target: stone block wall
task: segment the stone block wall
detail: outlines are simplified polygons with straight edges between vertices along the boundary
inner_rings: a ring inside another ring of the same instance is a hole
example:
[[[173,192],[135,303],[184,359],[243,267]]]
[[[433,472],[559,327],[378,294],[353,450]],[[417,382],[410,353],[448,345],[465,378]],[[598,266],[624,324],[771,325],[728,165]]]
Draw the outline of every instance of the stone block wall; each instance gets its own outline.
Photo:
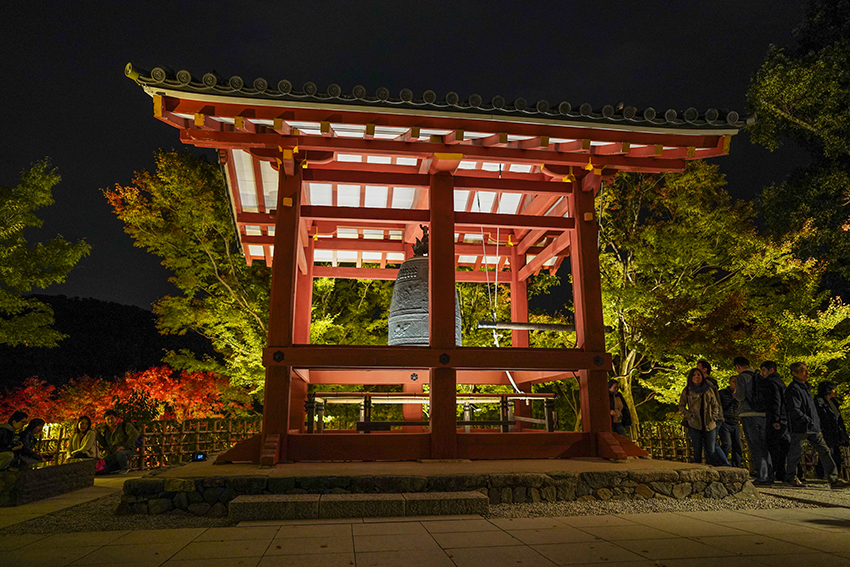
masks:
[[[60,465],[43,465],[37,468],[20,470],[8,470],[0,471],[0,506],[6,507],[24,504],[88,487],[93,486],[95,473],[95,459],[82,459],[67,462]]]
[[[157,514],[180,510],[202,516],[227,516],[229,502],[240,495],[285,494],[419,493],[477,491],[487,496],[491,505],[564,501],[708,498],[714,499],[759,497],[745,470],[733,468],[674,470],[642,470],[571,473],[563,472],[516,474],[415,476],[390,475],[358,476],[278,477],[254,476],[189,478],[163,478],[151,477],[127,480],[117,514]]]

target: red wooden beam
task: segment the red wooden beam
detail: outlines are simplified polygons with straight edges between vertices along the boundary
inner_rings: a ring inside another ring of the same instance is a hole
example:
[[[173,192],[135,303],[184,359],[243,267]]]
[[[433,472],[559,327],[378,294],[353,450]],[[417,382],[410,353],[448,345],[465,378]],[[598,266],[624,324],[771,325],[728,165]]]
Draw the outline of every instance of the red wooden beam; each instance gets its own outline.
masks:
[[[570,232],[565,232],[551,243],[546,248],[519,271],[519,278],[524,281],[530,276],[538,272],[548,260],[562,253],[569,248],[570,242]]]
[[[439,143],[419,142],[413,144],[391,140],[369,140],[349,138],[325,138],[317,136],[297,136],[283,137],[271,134],[248,134],[232,132],[215,132],[200,130],[181,130],[181,141],[198,147],[225,148],[275,147],[280,145],[297,146],[301,149],[359,153],[368,153],[372,155],[410,155],[421,157],[442,153],[451,154],[458,147]],[[587,164],[586,155],[556,152],[548,150],[522,150],[510,148],[474,146],[463,146],[464,156],[523,164],[538,165],[542,163],[569,166],[583,166]],[[644,172],[683,171],[685,166],[684,160],[665,160],[649,158],[634,158],[626,156],[598,156],[595,160],[597,167],[612,167],[622,171]]]
[[[470,132],[492,132],[496,125],[502,131],[493,135],[541,136],[545,135],[551,138],[586,139],[605,142],[630,142],[634,144],[649,144],[662,143],[669,146],[680,146],[713,147],[724,133],[734,133],[738,129],[722,127],[708,133],[702,130],[663,132],[641,132],[636,129],[621,128],[608,124],[603,127],[566,122],[562,124],[539,124],[532,122],[500,121],[492,118],[480,119],[455,116],[430,116],[398,114],[391,114],[391,109],[381,108],[373,111],[344,109],[325,103],[324,108],[281,108],[276,101],[267,106],[257,100],[244,100],[232,103],[217,102],[212,105],[207,101],[184,98],[186,94],[174,92],[176,96],[163,97],[165,110],[187,114],[192,114],[206,109],[217,116],[232,117],[242,114],[248,105],[255,114],[255,119],[271,120],[282,117],[286,120],[318,122],[329,120],[336,123],[359,124],[375,124],[383,126],[411,127],[413,122],[420,128],[449,130],[460,129]]]
[[[536,229],[530,231],[527,235],[523,237],[521,241],[517,244],[518,252],[524,253],[540,240],[541,237],[545,234],[546,230]],[[551,214],[546,216],[561,217],[568,211],[568,199],[563,199],[555,207],[551,209]]]
[[[517,229],[532,228],[539,228],[559,230],[569,230],[574,228],[576,219],[561,217],[550,217],[542,216],[481,213],[457,212],[455,216],[456,224],[460,226],[470,225],[474,227],[495,228],[512,228]]]
[[[559,372],[589,369],[605,371],[611,369],[611,356],[603,350],[586,352],[580,349],[500,348],[454,347],[449,348],[423,347],[326,345],[296,345],[288,347],[269,347],[263,350],[263,363],[268,366],[289,365],[298,368],[333,370],[338,369],[398,369],[453,368],[460,370],[533,371],[548,371]],[[449,358],[446,363],[441,362],[441,354]]]
[[[329,266],[315,265],[313,273],[316,278],[322,277],[327,278],[372,280],[395,281],[399,270],[390,268],[361,268],[341,266]],[[484,283],[488,282],[488,272],[480,271],[456,270],[454,279],[458,282],[479,283]],[[489,282],[492,283],[494,278],[493,272],[489,272]]]
[[[327,183],[342,183],[363,185],[367,184],[410,187],[427,187],[429,182],[429,176],[425,174],[341,170],[315,169],[311,168],[303,172],[304,181]],[[495,175],[491,177],[470,176],[462,170],[454,173],[455,189],[461,189],[497,191],[528,194],[555,193],[565,195],[572,191],[572,185],[548,180],[532,180],[517,178],[499,178]],[[344,163],[347,165],[364,165]],[[476,171],[476,174],[487,173]]]
[[[328,220],[328,219],[349,221],[366,220],[373,222],[402,222],[425,223],[429,222],[428,210],[371,208],[314,206],[301,206],[301,214],[304,218]]]

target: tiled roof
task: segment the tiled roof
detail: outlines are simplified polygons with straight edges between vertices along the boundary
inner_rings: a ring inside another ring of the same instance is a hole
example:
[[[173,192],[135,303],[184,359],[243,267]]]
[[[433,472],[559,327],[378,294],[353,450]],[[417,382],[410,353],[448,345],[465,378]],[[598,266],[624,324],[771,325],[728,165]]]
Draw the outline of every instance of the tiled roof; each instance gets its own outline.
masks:
[[[338,84],[330,84],[321,91],[315,83],[307,82],[297,91],[289,80],[283,79],[273,84],[263,78],[257,78],[249,85],[239,76],[225,78],[214,72],[206,73],[199,79],[186,70],[174,72],[166,67],[156,67],[148,72],[129,63],[125,67],[125,75],[141,85],[151,87],[161,86],[168,89],[186,92],[243,97],[264,100],[286,100],[374,107],[388,107],[432,109],[496,116],[525,116],[594,124],[619,123],[660,127],[691,128],[744,127],[747,122],[740,119],[738,112],[712,109],[701,112],[694,108],[678,111],[671,109],[661,112],[649,107],[642,110],[621,104],[596,107],[587,102],[574,107],[567,101],[554,105],[543,99],[533,104],[521,97],[510,102],[498,94],[486,101],[481,95],[473,94],[463,99],[455,92],[450,92],[441,97],[432,89],[418,95],[405,87],[394,97],[386,87],[380,87],[372,94],[359,84],[346,93]]]

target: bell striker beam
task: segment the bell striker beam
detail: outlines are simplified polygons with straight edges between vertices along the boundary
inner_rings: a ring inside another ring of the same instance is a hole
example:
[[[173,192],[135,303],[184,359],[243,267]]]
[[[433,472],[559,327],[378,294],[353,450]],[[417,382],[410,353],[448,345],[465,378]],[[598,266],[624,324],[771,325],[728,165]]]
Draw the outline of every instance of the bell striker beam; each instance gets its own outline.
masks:
[[[510,258],[511,274],[510,287],[511,309],[511,322],[528,322],[528,307],[527,280],[519,277],[520,270],[526,265],[525,253],[520,254],[515,246],[510,249]],[[529,348],[529,332],[525,330],[515,330],[511,331],[513,348]],[[519,417],[532,417],[531,406],[527,401],[514,401],[514,414]],[[517,385],[521,391],[531,393],[531,383],[522,383]],[[521,431],[523,427],[523,422],[517,422],[515,430]]]
[[[605,350],[604,331],[598,251],[598,225],[595,216],[594,197],[601,181],[598,171],[591,171],[580,181],[580,189],[569,194],[571,215],[576,221],[575,229],[571,233],[570,261],[573,284],[577,346],[586,351],[601,352]],[[611,428],[607,388],[607,373],[604,368],[579,370],[581,383],[580,398],[582,413],[582,428],[585,433],[600,434],[610,434]]]
[[[296,285],[298,234],[300,220],[301,178],[301,168],[295,168],[294,175],[287,175],[281,167],[275,228],[275,254],[272,266],[272,279],[270,299],[268,342],[269,347],[291,347],[293,343]],[[266,367],[262,440],[261,465],[272,465],[286,460],[287,436],[289,427],[292,374],[292,367],[287,365],[277,366],[271,365]]]
[[[455,348],[455,308],[456,294],[455,287],[453,177],[447,171],[431,175],[429,196],[430,216],[429,253],[429,330],[431,348]],[[430,394],[431,446],[431,459],[453,459],[457,457],[456,389],[457,375],[455,368],[437,367],[431,370]]]

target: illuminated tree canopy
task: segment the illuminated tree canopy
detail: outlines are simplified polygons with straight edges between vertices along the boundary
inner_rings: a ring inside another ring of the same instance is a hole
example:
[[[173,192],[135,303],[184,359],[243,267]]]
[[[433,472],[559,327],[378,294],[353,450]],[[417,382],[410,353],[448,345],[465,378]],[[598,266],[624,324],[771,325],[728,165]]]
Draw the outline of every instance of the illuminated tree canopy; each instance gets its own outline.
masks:
[[[81,258],[89,253],[90,246],[83,241],[71,243],[59,236],[48,241],[30,246],[25,231],[42,226],[43,222],[36,214],[38,210],[54,204],[52,189],[61,179],[47,159],[22,172],[20,183],[16,187],[0,187],[0,344],[52,347],[65,336],[51,328],[55,319],[52,309],[42,302],[24,295],[36,289],[43,289],[55,283],[61,283]]]
[[[765,62],[753,78],[748,95],[750,111],[755,113],[756,121],[748,130],[753,140],[773,150],[784,142],[791,141],[809,153],[810,163],[792,174],[785,182],[767,188],[762,197],[762,208],[769,227],[777,235],[789,230],[799,230],[808,222],[810,230],[797,244],[801,255],[828,259],[831,279],[846,292],[850,283],[850,0],[812,0],[808,4],[804,21],[795,32],[793,45],[783,48],[771,46]]]

